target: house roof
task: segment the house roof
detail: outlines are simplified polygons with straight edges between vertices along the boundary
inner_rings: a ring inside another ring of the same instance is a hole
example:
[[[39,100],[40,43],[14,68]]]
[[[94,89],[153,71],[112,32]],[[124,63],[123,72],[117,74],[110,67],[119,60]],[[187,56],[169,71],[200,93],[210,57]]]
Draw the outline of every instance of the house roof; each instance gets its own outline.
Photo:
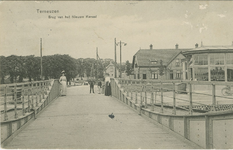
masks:
[[[184,55],[201,54],[202,53],[233,53],[233,46],[203,46],[196,48],[183,52]]]
[[[168,65],[168,63],[182,52],[184,51],[191,50],[189,49],[141,49],[134,55],[133,60],[133,65],[134,65],[136,57],[137,57],[137,65],[140,66],[150,66],[150,61],[158,60],[157,61],[159,62],[161,60],[163,61],[163,65]],[[152,65],[155,66],[160,66],[160,63],[157,63],[157,65]]]
[[[109,67],[114,66],[114,69],[116,66],[116,69],[119,69],[118,66],[117,66],[111,62],[110,63],[105,69],[106,71]]]

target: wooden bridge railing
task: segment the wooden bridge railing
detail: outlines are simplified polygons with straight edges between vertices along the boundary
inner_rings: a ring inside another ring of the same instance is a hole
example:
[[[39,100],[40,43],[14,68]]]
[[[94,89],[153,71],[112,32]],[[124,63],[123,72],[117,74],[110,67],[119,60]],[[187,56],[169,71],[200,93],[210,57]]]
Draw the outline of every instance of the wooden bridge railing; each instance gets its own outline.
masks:
[[[115,79],[111,79],[112,95],[133,109],[135,109],[140,115],[144,115],[162,125],[166,129],[173,131],[178,135],[195,143],[203,148],[217,148],[226,149],[233,148],[233,145],[231,141],[233,141],[232,133],[233,119],[233,95],[223,96],[219,94],[219,88],[221,92],[222,87],[227,86],[232,86],[233,82],[207,82],[185,81],[175,81],[135,80]],[[194,85],[208,85],[209,91],[206,93],[198,91],[198,89],[194,90]],[[181,83],[185,84],[187,88],[179,89],[176,85]],[[187,114],[181,113],[176,109],[187,109]],[[182,102],[189,104],[183,106],[182,108],[176,105]],[[204,104],[202,100],[208,98],[208,104]],[[197,97],[202,101],[200,102],[192,101]],[[164,109],[168,107],[173,111],[171,113]],[[225,104],[218,104],[218,101],[222,103],[223,97],[225,100]],[[216,86],[219,86],[218,91],[216,90]],[[209,110],[207,111],[200,112],[200,110]],[[186,98],[181,98],[180,96],[184,96]],[[221,98],[217,101],[215,98]],[[199,109],[198,113],[194,112]]]
[[[25,125],[31,120],[36,117],[37,114],[53,100],[60,95],[60,83],[56,80],[46,80],[48,81],[26,82],[28,83],[13,84],[1,85],[0,87],[1,95],[1,115],[5,116],[1,118],[1,143],[3,147],[6,144],[12,139],[13,135],[18,133],[19,129]]]

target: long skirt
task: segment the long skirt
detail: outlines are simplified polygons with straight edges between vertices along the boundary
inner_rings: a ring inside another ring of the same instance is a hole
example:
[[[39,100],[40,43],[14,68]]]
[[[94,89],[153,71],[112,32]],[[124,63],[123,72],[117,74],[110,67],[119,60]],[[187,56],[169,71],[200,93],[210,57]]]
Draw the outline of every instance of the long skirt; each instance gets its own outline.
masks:
[[[62,81],[61,84],[61,95],[64,96],[65,96],[67,92],[67,88],[66,81]]]
[[[111,94],[111,87],[110,83],[106,83],[105,88],[105,96],[110,96]]]

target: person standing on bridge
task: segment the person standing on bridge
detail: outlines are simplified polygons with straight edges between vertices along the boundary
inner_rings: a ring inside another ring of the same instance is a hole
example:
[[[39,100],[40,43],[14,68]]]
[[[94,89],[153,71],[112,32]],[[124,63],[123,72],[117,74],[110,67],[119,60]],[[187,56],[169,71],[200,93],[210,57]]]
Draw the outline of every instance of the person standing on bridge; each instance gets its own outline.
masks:
[[[63,70],[61,73],[62,75],[59,80],[59,81],[61,84],[61,96],[66,96],[67,88],[67,80],[65,75],[65,71]]]
[[[94,94],[94,86],[95,82],[92,80],[89,81],[90,87],[90,94],[92,90]]]
[[[101,83],[100,79],[98,79],[98,94],[101,94],[102,82]]]
[[[111,96],[111,90],[110,79],[109,74],[106,74],[105,81],[105,96]]]

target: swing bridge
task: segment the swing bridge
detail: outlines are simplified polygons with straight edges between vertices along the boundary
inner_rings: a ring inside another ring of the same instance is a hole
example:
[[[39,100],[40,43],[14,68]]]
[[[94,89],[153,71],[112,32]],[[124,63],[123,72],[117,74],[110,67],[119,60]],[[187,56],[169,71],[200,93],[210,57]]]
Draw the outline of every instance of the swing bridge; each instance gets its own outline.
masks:
[[[58,80],[51,80],[14,84],[0,85],[1,95],[1,143],[3,148],[74,148],[78,149],[87,148],[103,149],[114,148],[118,149],[122,148],[126,149],[147,148],[153,149],[157,148],[178,149],[194,148],[229,149],[233,148],[233,130],[231,129],[233,125],[233,94],[223,95],[222,90],[227,86],[233,86],[232,82],[209,82],[166,80],[142,80],[114,78],[111,81],[112,96],[105,96],[102,94],[89,94],[89,86],[74,86],[68,87],[67,96],[60,96],[60,85]],[[109,118],[110,113],[114,115],[114,118]]]

